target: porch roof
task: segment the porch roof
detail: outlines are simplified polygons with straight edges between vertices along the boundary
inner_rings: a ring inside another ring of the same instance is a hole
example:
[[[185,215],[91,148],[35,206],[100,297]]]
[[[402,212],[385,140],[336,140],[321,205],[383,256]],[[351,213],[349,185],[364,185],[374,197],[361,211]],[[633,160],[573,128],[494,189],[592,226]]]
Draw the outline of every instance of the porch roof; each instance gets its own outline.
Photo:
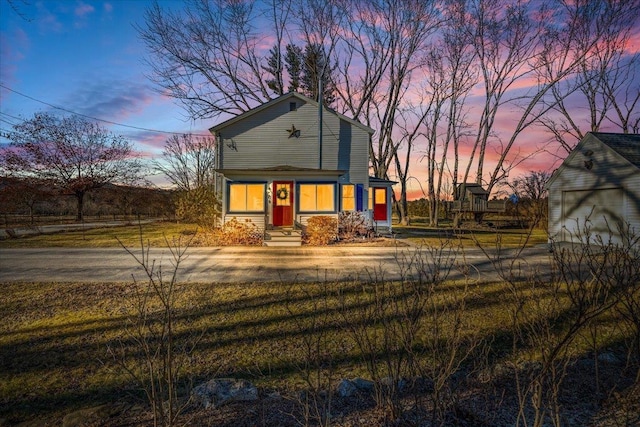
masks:
[[[371,185],[394,186],[392,185],[397,184],[397,181],[393,181],[385,179],[369,176],[368,181],[369,179],[369,185]]]

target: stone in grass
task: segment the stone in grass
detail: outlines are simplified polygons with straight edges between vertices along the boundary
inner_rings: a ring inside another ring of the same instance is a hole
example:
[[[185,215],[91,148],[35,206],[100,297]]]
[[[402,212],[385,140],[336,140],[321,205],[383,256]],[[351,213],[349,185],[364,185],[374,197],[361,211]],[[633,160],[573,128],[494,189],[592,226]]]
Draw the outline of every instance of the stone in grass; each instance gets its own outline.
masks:
[[[354,395],[357,391],[366,392],[370,392],[373,390],[374,384],[372,381],[366,380],[362,378],[355,378],[352,380],[344,379],[340,382],[336,388],[336,392],[339,397],[350,397]]]
[[[215,408],[228,403],[244,401],[254,401],[258,399],[258,391],[256,387],[248,381],[229,378],[224,378],[220,379],[213,379],[194,388],[191,393],[194,401],[202,405],[206,408]]]
[[[336,392],[339,397],[346,398],[353,396],[357,392],[358,388],[353,381],[346,379],[342,379],[336,388]]]
[[[373,381],[368,380],[358,377],[351,380],[358,389],[359,390],[369,392],[373,390],[374,386],[374,385]]]

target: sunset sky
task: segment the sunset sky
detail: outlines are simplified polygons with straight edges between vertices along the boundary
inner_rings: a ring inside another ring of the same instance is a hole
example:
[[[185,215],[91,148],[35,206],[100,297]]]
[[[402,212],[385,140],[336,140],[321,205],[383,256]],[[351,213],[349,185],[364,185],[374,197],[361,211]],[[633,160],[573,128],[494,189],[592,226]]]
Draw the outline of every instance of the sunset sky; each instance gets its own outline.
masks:
[[[153,2],[144,0],[81,1],[0,0],[0,132],[4,133],[22,119],[32,117],[34,113],[44,111],[62,115],[74,113],[114,123],[101,122],[103,126],[134,141],[136,149],[149,157],[159,154],[165,140],[172,133],[187,133],[208,134],[207,129],[223,119],[214,119],[193,122],[186,117],[184,110],[170,99],[155,92],[146,75],[151,72],[143,60],[147,54],[134,26],[144,24],[144,11]],[[531,170],[554,170],[562,159],[543,153],[534,156],[519,167],[520,174]],[[419,182],[424,185],[423,168],[419,149],[414,159],[410,198],[422,197]],[[518,149],[524,152],[533,151],[549,137],[537,129],[531,129],[522,139]],[[514,112],[504,110],[498,117],[498,130],[501,123],[512,123],[517,117],[510,117]],[[160,1],[162,7],[179,10],[183,7],[182,1]],[[636,36],[632,48],[638,50]]]
[[[131,139],[144,154],[158,154],[168,134],[157,131],[206,133],[213,121],[194,123],[186,118],[181,108],[175,105],[172,100],[156,93],[145,75],[149,71],[144,62],[145,50],[133,25],[142,25],[144,12],[151,2],[136,0],[117,0],[105,2],[59,1],[13,1],[14,8],[5,0],[0,2],[0,91],[0,128],[6,130],[23,118],[31,118],[35,112],[45,111],[62,115],[71,112],[145,129],[149,131],[102,123],[106,127]],[[181,2],[163,2],[164,7],[181,7]]]

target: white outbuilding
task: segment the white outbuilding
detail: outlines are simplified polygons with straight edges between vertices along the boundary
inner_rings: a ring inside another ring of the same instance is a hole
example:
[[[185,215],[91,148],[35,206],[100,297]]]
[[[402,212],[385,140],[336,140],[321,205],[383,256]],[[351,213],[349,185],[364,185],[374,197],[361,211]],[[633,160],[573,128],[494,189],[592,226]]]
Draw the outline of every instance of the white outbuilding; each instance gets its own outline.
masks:
[[[554,173],[547,184],[549,195],[549,238],[556,242],[584,242],[587,234],[591,242],[598,242],[600,237],[605,244],[609,242],[621,243],[630,232],[634,235],[640,234],[640,135],[594,132],[588,132]]]

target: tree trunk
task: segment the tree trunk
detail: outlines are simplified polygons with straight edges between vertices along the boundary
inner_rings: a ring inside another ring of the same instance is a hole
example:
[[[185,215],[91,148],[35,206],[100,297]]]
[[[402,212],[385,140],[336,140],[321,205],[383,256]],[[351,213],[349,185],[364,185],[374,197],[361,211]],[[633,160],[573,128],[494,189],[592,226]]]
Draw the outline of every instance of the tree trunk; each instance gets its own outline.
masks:
[[[77,200],[77,212],[76,219],[79,223],[83,221],[83,207],[85,191],[76,191],[75,195]]]
[[[401,188],[400,201],[399,199],[398,204],[399,210],[398,208],[400,224],[406,226],[410,223],[408,216],[408,206],[407,197],[406,180],[402,179],[400,183],[401,183]]]

